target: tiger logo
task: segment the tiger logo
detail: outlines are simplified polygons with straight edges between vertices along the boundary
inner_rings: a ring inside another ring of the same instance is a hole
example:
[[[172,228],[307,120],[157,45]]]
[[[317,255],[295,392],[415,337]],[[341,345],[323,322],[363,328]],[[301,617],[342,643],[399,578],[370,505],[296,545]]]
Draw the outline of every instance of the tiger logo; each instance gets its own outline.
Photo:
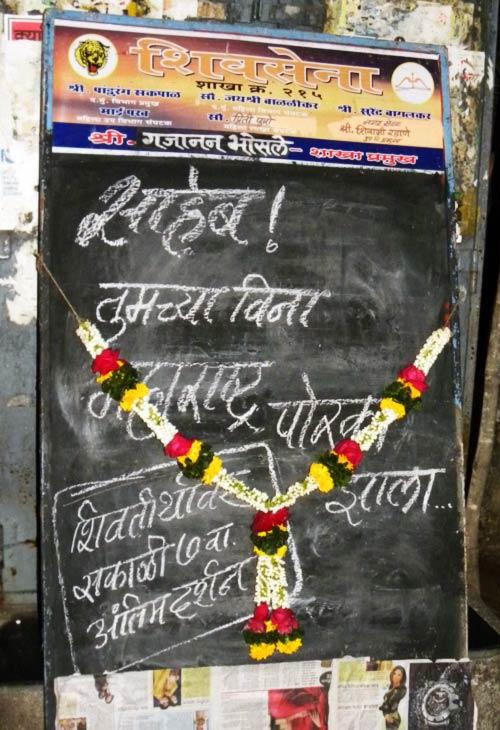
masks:
[[[107,63],[109,56],[109,47],[100,41],[93,39],[88,39],[79,42],[74,52],[74,56],[78,64],[84,68],[90,76],[96,76],[99,72]]]

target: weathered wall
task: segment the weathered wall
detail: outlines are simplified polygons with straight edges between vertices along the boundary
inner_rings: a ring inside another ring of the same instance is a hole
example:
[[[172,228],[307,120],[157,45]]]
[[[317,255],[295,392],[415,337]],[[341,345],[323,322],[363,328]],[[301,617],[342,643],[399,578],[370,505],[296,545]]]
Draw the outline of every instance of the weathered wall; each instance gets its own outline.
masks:
[[[40,55],[39,43],[7,43],[2,39],[0,47],[0,66],[3,70],[0,86],[0,232],[0,332],[2,373],[2,385],[0,389],[0,525],[1,529],[0,560],[3,564],[0,587],[5,602],[34,604],[36,600],[36,515],[35,460],[36,281],[34,256],[37,235],[38,135]],[[20,69],[23,75],[21,84],[18,75]]]

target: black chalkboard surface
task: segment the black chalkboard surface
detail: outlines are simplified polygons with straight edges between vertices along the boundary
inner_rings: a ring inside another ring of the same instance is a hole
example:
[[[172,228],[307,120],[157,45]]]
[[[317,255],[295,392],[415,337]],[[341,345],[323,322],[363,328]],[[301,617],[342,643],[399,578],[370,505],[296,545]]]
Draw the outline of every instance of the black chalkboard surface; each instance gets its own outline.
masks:
[[[428,334],[439,325],[441,308],[450,291],[445,184],[441,175],[200,160],[69,156],[54,156],[48,159],[42,249],[46,261],[71,298],[79,314],[96,322],[105,338],[141,371],[156,403],[184,433],[205,439],[248,484],[274,492],[303,477],[312,459],[370,417],[378,394],[400,367],[412,361]],[[47,676],[161,666],[236,664],[248,661],[240,630],[253,608],[254,562],[248,533],[253,511],[233,498],[183,478],[136,417],[124,414],[100,392],[90,371],[90,358],[74,334],[74,319],[44,281],[41,288],[41,332],[42,552]],[[293,508],[287,574],[294,607],[305,629],[304,647],[294,659],[370,655],[376,657],[456,657],[465,654],[462,524],[452,357],[448,347],[432,371],[422,410],[392,427],[383,442],[369,452],[348,490],[308,496]],[[156,621],[127,626],[126,611],[149,603]]]

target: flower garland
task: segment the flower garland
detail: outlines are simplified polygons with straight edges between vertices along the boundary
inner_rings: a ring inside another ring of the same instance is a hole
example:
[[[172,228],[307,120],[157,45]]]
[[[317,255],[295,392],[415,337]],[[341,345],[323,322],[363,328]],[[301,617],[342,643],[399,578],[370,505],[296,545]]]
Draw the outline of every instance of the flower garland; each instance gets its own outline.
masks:
[[[303,633],[289,603],[284,558],[287,551],[289,509],[299,499],[317,490],[326,494],[336,487],[341,489],[349,483],[364,454],[386,431],[390,425],[421,405],[422,396],[428,387],[425,377],[452,335],[448,325],[435,330],[426,341],[413,363],[400,370],[396,379],[381,392],[378,411],[364,428],[357,430],[350,438],[339,441],[332,450],[323,453],[311,464],[306,479],[293,484],[282,494],[269,498],[265,492],[250,488],[227,472],[221,460],[204,441],[184,437],[148,400],[149,390],[134,367],[119,356],[119,350],[110,349],[97,328],[89,321],[80,321],[77,334],[93,359],[92,369],[103,391],[118,402],[122,410],[135,412],[162,443],[165,455],[176,460],[178,467],[185,476],[227,491],[256,510],[251,528],[251,538],[257,559],[254,614],[244,626],[243,637],[248,646],[250,658],[260,661],[275,653],[294,654],[302,644]]]
[[[293,654],[301,647],[303,634],[294,613],[291,609],[281,607],[270,611],[267,603],[261,602],[255,606],[254,613],[251,619],[247,622],[243,631],[243,637],[249,648],[249,656],[257,661],[269,658],[276,651],[283,654]]]

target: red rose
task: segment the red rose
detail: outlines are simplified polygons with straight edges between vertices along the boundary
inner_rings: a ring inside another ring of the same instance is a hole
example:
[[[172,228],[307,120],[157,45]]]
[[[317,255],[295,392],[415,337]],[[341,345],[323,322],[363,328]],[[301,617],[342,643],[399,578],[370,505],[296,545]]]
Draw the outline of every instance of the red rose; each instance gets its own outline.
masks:
[[[289,515],[289,510],[285,507],[273,512],[256,511],[252,524],[252,533],[267,532],[277,525],[281,525],[287,522]]]
[[[245,624],[245,630],[251,631],[255,633],[265,633],[266,629],[264,622],[256,619],[257,618],[252,618]]]
[[[269,613],[269,609],[267,603],[262,602],[254,607],[254,614],[245,625],[245,629],[257,633],[263,633],[267,630],[264,622],[268,619]]]
[[[254,607],[254,618],[260,621],[264,621],[268,619],[269,614],[269,610],[267,602],[262,602]]]
[[[267,512],[257,511],[254,516],[251,529],[253,533],[266,532],[272,529],[272,520],[271,513]]]
[[[411,384],[414,388],[418,390],[422,393],[428,389],[428,385],[426,383],[426,377],[424,372],[417,368],[413,365],[409,365],[404,368],[398,373],[398,377],[407,382]]]
[[[350,439],[343,439],[336,444],[333,451],[338,455],[343,455],[350,461],[354,468],[356,468],[363,458],[363,454],[358,443]]]
[[[91,368],[93,373],[98,373],[101,375],[105,375],[116,370],[121,366],[118,364],[119,350],[114,350],[107,348],[94,358]]]
[[[297,629],[299,625],[294,613],[291,609],[285,608],[277,608],[272,611],[270,615],[270,620],[276,625],[278,633],[283,634],[290,634],[293,630]]]
[[[186,454],[189,450],[193,442],[193,440],[185,437],[178,432],[174,436],[169,443],[164,446],[164,453],[171,458],[177,458]]]

